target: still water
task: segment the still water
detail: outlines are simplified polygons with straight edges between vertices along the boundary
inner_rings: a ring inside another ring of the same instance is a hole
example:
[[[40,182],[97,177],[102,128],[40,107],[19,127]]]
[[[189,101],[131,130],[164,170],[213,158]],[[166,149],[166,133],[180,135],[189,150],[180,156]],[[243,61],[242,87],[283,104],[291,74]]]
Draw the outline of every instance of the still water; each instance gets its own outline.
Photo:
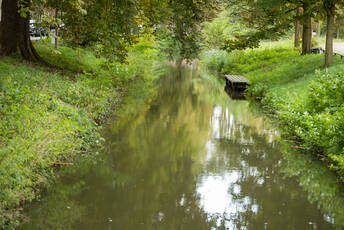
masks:
[[[27,222],[20,229],[75,229],[90,230],[99,229],[138,230],[157,230],[268,229],[285,230],[298,229],[342,229],[344,221],[343,190],[336,182],[335,176],[315,160],[308,156],[293,151],[281,141],[277,131],[260,115],[250,107],[248,102],[231,100],[216,82],[200,78],[197,69],[185,68],[180,76],[172,68],[160,81],[157,96],[149,103],[142,103],[143,97],[140,93],[129,95],[119,116],[115,117],[104,131],[105,146],[101,151],[86,156],[79,162],[62,170],[60,177],[42,196],[40,200],[26,207]]]

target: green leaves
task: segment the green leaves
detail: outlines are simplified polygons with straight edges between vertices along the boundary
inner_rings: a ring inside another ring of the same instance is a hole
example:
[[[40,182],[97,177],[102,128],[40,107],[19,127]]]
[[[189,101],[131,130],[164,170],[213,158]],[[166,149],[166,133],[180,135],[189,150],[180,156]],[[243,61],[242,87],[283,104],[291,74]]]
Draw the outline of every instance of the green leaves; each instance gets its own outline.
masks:
[[[17,0],[18,9],[19,9],[18,13],[19,13],[21,17],[26,18],[30,12],[30,7],[27,0]]]

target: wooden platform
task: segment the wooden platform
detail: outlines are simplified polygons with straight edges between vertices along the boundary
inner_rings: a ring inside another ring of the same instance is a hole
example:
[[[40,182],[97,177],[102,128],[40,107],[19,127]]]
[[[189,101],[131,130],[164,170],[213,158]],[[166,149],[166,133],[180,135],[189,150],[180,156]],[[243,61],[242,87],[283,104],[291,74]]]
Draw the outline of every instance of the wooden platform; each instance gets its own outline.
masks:
[[[225,75],[226,80],[230,81],[232,83],[239,83],[248,84],[249,82],[249,80],[244,77],[240,75]]]
[[[249,80],[243,76],[239,75],[224,75],[225,81],[226,79],[226,84],[225,91],[230,95],[232,99],[245,99],[247,86],[249,85]]]

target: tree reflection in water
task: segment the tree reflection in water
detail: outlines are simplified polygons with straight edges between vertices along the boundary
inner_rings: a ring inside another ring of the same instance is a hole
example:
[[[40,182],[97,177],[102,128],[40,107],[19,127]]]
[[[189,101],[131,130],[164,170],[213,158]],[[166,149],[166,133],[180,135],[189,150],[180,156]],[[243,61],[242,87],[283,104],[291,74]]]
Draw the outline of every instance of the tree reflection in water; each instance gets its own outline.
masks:
[[[329,189],[331,184],[326,184],[332,177],[324,173],[314,177],[311,172],[319,168],[306,168],[301,154],[297,154],[297,160],[292,153],[284,150],[278,140],[278,134],[262,117],[252,114],[246,101],[232,101],[225,95],[221,84],[197,78],[197,71],[184,69],[181,79],[175,80],[173,69],[161,80],[159,92],[153,102],[149,104],[139,102],[147,99],[142,94],[132,95],[127,98],[127,106],[123,108],[120,117],[105,129],[104,135],[106,139],[105,148],[98,156],[88,155],[87,159],[63,172],[60,178],[43,197],[41,201],[29,207],[27,213],[31,220],[23,229],[162,229],[166,230],[219,229],[333,229],[333,222],[338,222],[339,214],[334,214],[332,207],[339,213],[342,209],[335,204],[326,206],[326,199],[335,199],[340,206],[339,186],[323,201],[317,196],[323,196],[322,188]],[[297,175],[300,179],[301,185],[309,193],[303,192],[294,178],[284,178],[283,175]],[[317,209],[316,202],[321,203],[324,213],[332,213],[330,218]],[[320,185],[312,192],[316,183]],[[313,200],[314,204],[310,203],[307,198]]]

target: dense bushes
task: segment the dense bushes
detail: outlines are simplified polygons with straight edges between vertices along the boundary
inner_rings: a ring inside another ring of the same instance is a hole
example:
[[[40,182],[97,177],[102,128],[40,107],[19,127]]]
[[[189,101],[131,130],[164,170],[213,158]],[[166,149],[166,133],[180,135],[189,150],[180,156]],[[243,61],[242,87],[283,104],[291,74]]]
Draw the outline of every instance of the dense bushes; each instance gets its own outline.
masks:
[[[329,157],[332,162],[331,166],[339,172],[344,179],[344,76],[343,72],[330,74],[326,71],[322,72],[318,71],[316,74],[316,80],[312,81],[308,88],[307,93],[301,97],[296,95],[295,100],[287,102],[280,107],[280,118],[288,132],[304,142],[304,147],[308,148],[318,153],[322,153]]]
[[[53,164],[60,162],[70,161],[101,139],[98,131],[105,115],[110,113],[119,99],[119,90],[134,80],[140,80],[141,84],[137,84],[138,87],[150,89],[155,76],[153,71],[158,57],[156,50],[151,42],[143,40],[130,50],[127,64],[109,62],[104,59],[98,59],[90,51],[82,50],[74,50],[67,47],[62,47],[58,50],[63,54],[52,53],[52,49],[45,45],[37,47],[41,54],[50,62],[64,69],[53,70],[27,64],[13,58],[0,59],[0,192],[0,229],[4,226],[9,228],[17,225],[17,218],[20,214],[19,205],[36,197],[39,185],[47,184],[49,177],[54,175]]]
[[[339,173],[344,182],[344,65],[336,58],[334,66],[328,69],[324,69],[323,62],[323,55],[310,55],[300,56],[291,46],[287,47],[284,43],[275,43],[272,48],[265,48],[227,53],[216,50],[205,51],[202,56],[201,63],[210,70],[223,73],[240,74],[245,76],[249,79],[251,84],[248,90],[250,97],[258,100],[269,111],[277,115],[285,132],[299,141],[303,148],[308,149],[312,152],[323,156],[330,161],[329,165]]]

